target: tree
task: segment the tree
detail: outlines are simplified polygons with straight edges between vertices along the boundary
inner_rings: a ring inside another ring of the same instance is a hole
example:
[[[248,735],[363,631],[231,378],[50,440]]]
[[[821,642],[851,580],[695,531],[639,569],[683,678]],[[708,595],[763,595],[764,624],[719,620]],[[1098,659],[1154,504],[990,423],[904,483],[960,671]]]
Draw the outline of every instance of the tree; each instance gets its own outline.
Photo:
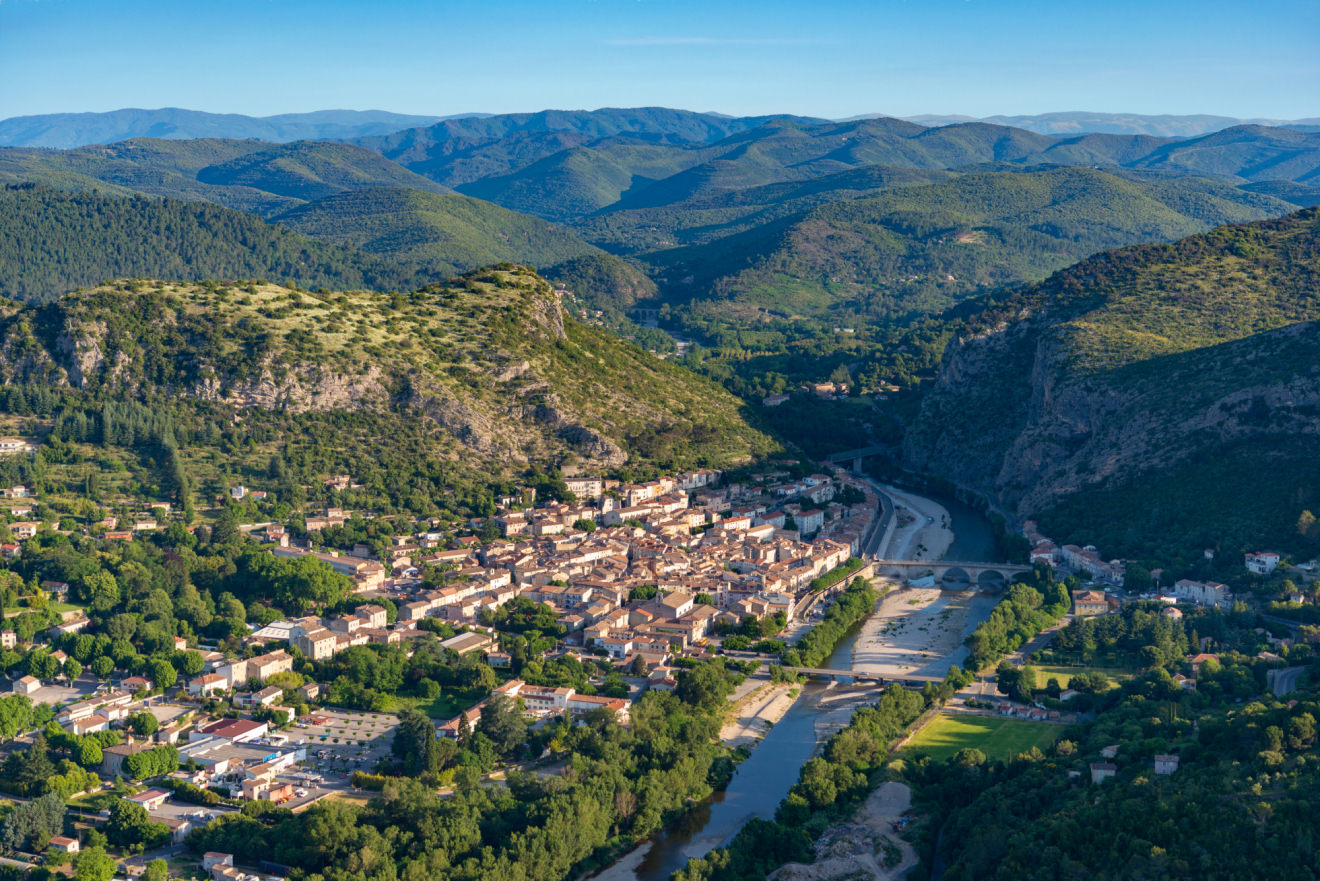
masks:
[[[75,761],[82,767],[90,769],[98,767],[103,761],[103,749],[98,741],[90,737],[85,737],[79,741],[74,753]]]
[[[49,793],[29,802],[15,804],[11,811],[0,821],[0,851],[11,852],[22,849],[40,849],[51,837],[62,832],[66,810],[63,800],[57,794]]]
[[[103,655],[97,657],[92,661],[91,668],[94,675],[98,678],[103,679],[111,675],[114,669],[114,660],[108,656]]]
[[[1317,526],[1317,517],[1309,510],[1303,510],[1299,516],[1296,525],[1296,530],[1299,535],[1308,539],[1315,539],[1320,536],[1320,526]]]
[[[129,726],[135,734],[141,737],[147,737],[155,733],[158,728],[158,720],[150,711],[143,711],[132,715],[128,720]]]
[[[412,776],[438,771],[440,763],[440,750],[434,725],[428,715],[414,708],[405,708],[398,713],[399,723],[395,730],[391,751],[403,773]]]
[[[679,671],[678,682],[675,692],[679,698],[685,702],[707,709],[713,709],[721,705],[734,688],[726,676],[722,663],[714,661],[700,663],[690,669]]]
[[[76,658],[70,657],[65,661],[63,668],[64,674],[71,683],[83,673],[83,666]]]
[[[31,727],[33,720],[33,707],[29,698],[24,695],[11,695],[0,698],[0,741],[9,740]]]
[[[169,836],[169,829],[165,824],[152,822],[148,813],[144,807],[126,799],[120,799],[110,808],[110,816],[103,828],[108,841],[120,847],[139,851],[152,849],[162,844]]]
[[[162,658],[151,659],[148,668],[148,674],[156,688],[165,689],[173,687],[177,683],[178,677],[177,672],[170,662]]]
[[[190,677],[196,676],[200,674],[204,668],[205,664],[204,658],[200,652],[195,650],[188,650],[178,654],[179,667],[184,674]]]
[[[597,530],[597,525],[595,521],[587,518],[577,519],[572,525],[572,529],[588,533],[592,533]]]
[[[491,696],[483,706],[477,726],[477,731],[488,736],[499,754],[506,757],[518,749],[526,741],[528,727],[527,722],[515,702],[506,695],[498,694]]]
[[[120,588],[113,574],[104,570],[97,570],[84,576],[81,581],[80,590],[83,599],[89,603],[94,611],[101,612],[108,611],[118,604],[121,598]]]
[[[145,870],[142,876],[143,881],[166,881],[169,877],[168,862],[164,859],[157,858],[151,861],[146,865]]]
[[[216,545],[228,545],[238,542],[242,537],[239,528],[239,523],[235,514],[229,507],[225,507],[217,517],[211,533],[211,544]]]
[[[28,674],[42,680],[51,680],[58,674],[59,665],[53,656],[44,650],[34,650],[26,656]]]
[[[75,875],[75,881],[111,881],[117,869],[117,862],[107,854],[104,848],[98,846],[82,849],[74,859]]]

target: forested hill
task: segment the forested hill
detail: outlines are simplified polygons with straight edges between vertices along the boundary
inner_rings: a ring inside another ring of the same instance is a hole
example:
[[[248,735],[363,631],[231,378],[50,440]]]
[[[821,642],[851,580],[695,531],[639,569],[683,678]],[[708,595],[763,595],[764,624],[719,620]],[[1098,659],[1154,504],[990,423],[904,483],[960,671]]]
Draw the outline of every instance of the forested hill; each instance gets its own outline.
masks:
[[[546,266],[589,255],[600,256],[604,253],[569,231],[536,217],[521,214],[466,196],[425,192],[414,189],[380,187],[357,189],[331,195],[273,217],[273,221],[308,236],[429,267],[432,272],[449,274],[506,261]]]
[[[122,198],[87,192],[73,194],[27,183],[0,189],[0,295],[17,300],[49,300],[76,288],[94,285],[111,278],[144,276],[177,281],[204,279],[261,279],[334,289],[412,290],[447,274],[429,272],[390,259],[311,240],[244,213],[201,202],[185,202],[139,196]]]
[[[857,316],[885,319],[938,311],[980,290],[1014,281],[1035,280],[1103,249],[1142,242],[1171,240],[1226,223],[1256,220],[1287,213],[1288,203],[1205,178],[1133,179],[1090,168],[1055,168],[1035,171],[971,173],[924,185],[911,184],[846,198],[701,244],[642,255],[671,301],[712,298],[723,314],[769,309],[796,315],[832,315],[842,321]],[[597,222],[644,225],[654,212],[638,212],[628,220],[610,214]]]
[[[307,288],[408,290],[482,266],[512,261],[553,267],[586,257],[606,259],[604,253],[570,233],[538,218],[518,214],[468,197],[407,189],[369,188],[337,193],[280,216],[276,226],[251,215],[205,203],[141,197],[117,197],[88,192],[73,194],[35,184],[0,187],[0,295],[19,300],[43,300],[111,278],[142,276],[177,281],[254,278],[297,283]],[[613,297],[615,288],[597,285],[599,297]]]
[[[571,459],[588,467],[726,467],[774,450],[773,442],[742,419],[741,402],[715,384],[563,315],[557,294],[531,270],[506,264],[404,294],[307,292],[262,283],[182,284],[138,280],[115,283],[0,315],[0,379],[6,387],[27,387],[27,400],[51,390],[67,396],[68,412],[55,420],[62,437],[81,438],[79,408],[95,415],[105,402],[169,413],[186,433],[204,431],[206,422],[228,425],[239,411],[246,439],[222,449],[210,444],[185,464],[194,481],[224,474],[257,480],[273,454],[308,471],[304,484],[323,474],[350,473],[378,488],[367,503],[423,515],[429,507],[453,507],[445,498],[457,481],[468,487],[512,478],[529,465],[544,467]]]
[[[1302,550],[1296,524],[1301,511],[1320,503],[1320,340],[1320,209],[1309,209],[1280,219],[1220,228],[1167,245],[1143,245],[1097,255],[1003,300],[967,325],[974,329],[952,343],[904,443],[908,462],[989,494],[1022,517],[1037,516],[1055,540],[1096,544],[1115,556],[1149,558],[1216,546],[1232,553],[1255,547]]]

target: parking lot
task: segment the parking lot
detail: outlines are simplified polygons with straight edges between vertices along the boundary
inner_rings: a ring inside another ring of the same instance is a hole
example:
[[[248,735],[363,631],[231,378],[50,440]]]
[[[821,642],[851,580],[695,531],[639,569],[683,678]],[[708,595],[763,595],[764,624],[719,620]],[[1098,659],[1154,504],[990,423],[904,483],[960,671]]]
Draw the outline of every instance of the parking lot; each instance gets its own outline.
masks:
[[[79,679],[72,684],[46,685],[38,689],[28,696],[32,703],[53,706],[82,699],[91,695],[97,687],[98,682]]]
[[[389,754],[398,720],[394,714],[338,709],[317,709],[298,721],[296,729],[287,733],[293,740],[304,740],[308,759],[301,764],[300,771],[323,775],[327,783],[347,780],[355,770],[372,772],[381,758]]]

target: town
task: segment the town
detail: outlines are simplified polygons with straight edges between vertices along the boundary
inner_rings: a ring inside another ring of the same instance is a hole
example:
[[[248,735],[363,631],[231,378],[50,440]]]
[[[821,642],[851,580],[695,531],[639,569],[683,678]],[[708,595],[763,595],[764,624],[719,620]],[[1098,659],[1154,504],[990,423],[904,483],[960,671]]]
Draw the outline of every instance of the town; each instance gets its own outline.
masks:
[[[496,678],[456,702],[457,715],[433,721],[438,737],[466,743],[490,701],[509,700],[535,726],[563,717],[579,723],[605,713],[626,724],[631,704],[644,691],[673,691],[679,666],[712,656],[724,641],[731,646],[800,630],[802,613],[859,566],[854,556],[877,524],[881,508],[873,485],[844,471],[803,474],[795,462],[787,462],[726,485],[718,472],[699,470],[632,484],[588,476],[564,478],[562,499],[536,504],[534,489],[503,498],[495,515],[467,523],[469,535],[432,531],[394,535],[378,556],[364,546],[331,549],[319,536],[363,515],[333,507],[300,517],[298,539],[286,523],[237,524],[238,533],[279,564],[334,573],[345,585],[336,611],[262,620],[223,641],[173,635],[154,661],[117,662],[96,647],[113,636],[101,633],[75,597],[86,598],[87,588],[60,581],[13,587],[1,636],[11,674],[14,728],[3,748],[9,770],[48,744],[81,752],[68,797],[81,808],[95,841],[97,820],[118,824],[120,800],[140,813],[139,850],[180,845],[193,829],[253,801],[292,809],[356,790],[355,782],[389,764],[401,716],[343,700],[337,685],[302,674],[325,670],[363,645],[392,647],[410,657],[418,640],[433,639],[452,664],[496,671]],[[514,675],[513,640],[524,643],[510,620],[529,615],[549,637],[533,644],[542,664],[585,664],[592,672],[578,687],[531,683]],[[26,544],[51,530],[51,524],[30,518],[40,501],[23,485],[3,490],[10,519],[4,557],[22,562]],[[138,517],[101,520],[97,535],[112,544],[141,542],[178,522],[168,502],[150,502]],[[228,855],[207,853],[202,868],[216,878],[242,878]],[[54,835],[48,853],[77,854],[80,841]],[[268,493],[236,485],[231,500],[266,501]],[[130,874],[144,870],[151,852],[124,863]],[[350,488],[350,477],[329,477],[328,486]],[[37,609],[54,622],[36,631]]]

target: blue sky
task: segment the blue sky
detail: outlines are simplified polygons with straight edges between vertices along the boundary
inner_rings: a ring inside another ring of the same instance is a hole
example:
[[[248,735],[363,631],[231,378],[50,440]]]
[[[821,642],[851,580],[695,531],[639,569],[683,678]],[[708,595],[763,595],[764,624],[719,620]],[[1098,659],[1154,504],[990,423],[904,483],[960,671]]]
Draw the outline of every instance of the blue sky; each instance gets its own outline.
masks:
[[[1317,0],[1038,2],[1034,0],[821,0],[814,2],[699,0],[477,0],[433,2],[317,0],[0,0],[0,116],[170,106],[261,115],[329,108],[378,109],[427,114],[658,105],[739,114],[786,112],[838,118],[861,114],[963,113],[977,116],[1069,110],[1150,113],[1201,113],[1274,118],[1320,117],[1320,4]]]

